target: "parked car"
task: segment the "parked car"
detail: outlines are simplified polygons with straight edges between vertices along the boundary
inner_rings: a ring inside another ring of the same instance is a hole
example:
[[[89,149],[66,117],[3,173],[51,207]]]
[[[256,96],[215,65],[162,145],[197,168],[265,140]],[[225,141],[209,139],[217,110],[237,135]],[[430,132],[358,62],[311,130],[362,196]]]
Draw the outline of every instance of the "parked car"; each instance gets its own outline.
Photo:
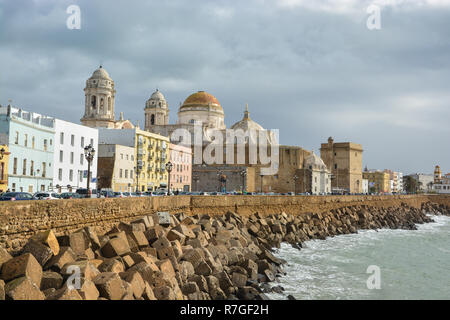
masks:
[[[115,197],[115,193],[113,191],[109,190],[102,190],[98,193],[97,197],[102,198],[113,198]]]
[[[76,193],[80,195],[81,198],[91,198],[96,196],[94,194],[93,196],[92,190],[89,190],[85,188],[78,188],[76,191]]]
[[[35,199],[31,193],[23,192],[5,192],[7,193],[3,193],[0,197],[0,201],[14,201],[31,200],[35,200]]]
[[[124,193],[120,192],[114,192],[114,197],[117,198],[121,198],[125,197]]]
[[[61,199],[77,199],[84,198],[83,196],[75,192],[76,193],[70,192],[63,192],[65,193],[61,193],[60,196]]]
[[[34,194],[34,198],[40,200],[56,200],[60,199],[60,195],[56,193],[43,192],[39,192]]]

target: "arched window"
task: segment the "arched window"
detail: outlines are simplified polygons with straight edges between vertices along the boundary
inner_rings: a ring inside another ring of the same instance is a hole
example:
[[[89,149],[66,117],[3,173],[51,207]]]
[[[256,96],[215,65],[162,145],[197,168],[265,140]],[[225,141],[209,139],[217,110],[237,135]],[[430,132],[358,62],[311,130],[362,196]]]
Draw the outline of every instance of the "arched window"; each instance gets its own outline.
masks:
[[[92,96],[91,99],[91,106],[95,108],[96,106],[96,96]]]
[[[112,107],[111,101],[111,97],[108,97],[108,111],[112,112],[111,111]]]
[[[153,113],[151,116],[151,122],[150,120],[151,125],[154,125],[155,123],[155,116]]]

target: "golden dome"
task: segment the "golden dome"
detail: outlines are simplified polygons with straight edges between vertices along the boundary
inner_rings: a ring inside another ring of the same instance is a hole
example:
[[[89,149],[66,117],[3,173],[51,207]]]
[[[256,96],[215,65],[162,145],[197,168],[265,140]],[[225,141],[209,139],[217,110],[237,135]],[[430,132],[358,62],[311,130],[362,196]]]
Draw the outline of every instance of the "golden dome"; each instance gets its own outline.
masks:
[[[190,95],[184,102],[182,106],[182,107],[192,105],[210,105],[208,104],[216,105],[220,107],[221,107],[220,103],[218,101],[214,96],[204,91],[197,91],[199,92]]]

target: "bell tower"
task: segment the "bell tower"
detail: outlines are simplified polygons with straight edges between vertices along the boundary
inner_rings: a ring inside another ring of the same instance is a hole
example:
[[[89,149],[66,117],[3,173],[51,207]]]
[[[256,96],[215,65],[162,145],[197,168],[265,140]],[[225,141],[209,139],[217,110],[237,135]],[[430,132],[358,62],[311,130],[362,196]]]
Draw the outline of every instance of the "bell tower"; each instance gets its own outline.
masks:
[[[115,104],[115,95],[116,91],[114,88],[114,82],[111,78],[106,70],[101,66],[100,66],[86,82],[86,86],[84,90],[85,94],[85,113],[81,121],[82,124],[89,127],[97,127],[114,128],[115,120],[114,106]]]
[[[149,130],[153,125],[168,125],[169,121],[169,111],[168,104],[163,94],[157,89],[151,96],[147,101],[144,109],[145,113],[145,130]]]
[[[434,172],[434,184],[441,184],[442,182],[442,175],[441,170],[439,165],[436,165]]]

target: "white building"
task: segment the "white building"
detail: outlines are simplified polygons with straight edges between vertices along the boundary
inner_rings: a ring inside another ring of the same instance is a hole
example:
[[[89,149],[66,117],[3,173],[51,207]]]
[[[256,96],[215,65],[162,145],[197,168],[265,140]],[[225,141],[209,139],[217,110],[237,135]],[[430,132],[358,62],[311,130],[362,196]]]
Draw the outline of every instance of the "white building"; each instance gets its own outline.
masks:
[[[367,179],[362,179],[362,193],[364,194],[368,194],[369,192],[369,180]]]
[[[87,178],[88,162],[85,157],[84,150],[85,146],[92,145],[96,152],[91,163],[91,175],[90,189],[96,189],[97,166],[98,144],[98,129],[91,128],[57,119],[55,121],[55,132],[53,178],[53,185],[58,192],[74,191],[78,188],[87,188]]]
[[[331,174],[321,158],[312,151],[312,154],[304,160],[304,170],[308,171],[310,175],[310,184],[309,189],[311,194],[317,195],[322,194],[327,194],[331,193]]]
[[[434,175],[433,190],[441,194],[450,194],[450,173],[443,175],[442,176],[441,170],[439,166],[435,167]]]

